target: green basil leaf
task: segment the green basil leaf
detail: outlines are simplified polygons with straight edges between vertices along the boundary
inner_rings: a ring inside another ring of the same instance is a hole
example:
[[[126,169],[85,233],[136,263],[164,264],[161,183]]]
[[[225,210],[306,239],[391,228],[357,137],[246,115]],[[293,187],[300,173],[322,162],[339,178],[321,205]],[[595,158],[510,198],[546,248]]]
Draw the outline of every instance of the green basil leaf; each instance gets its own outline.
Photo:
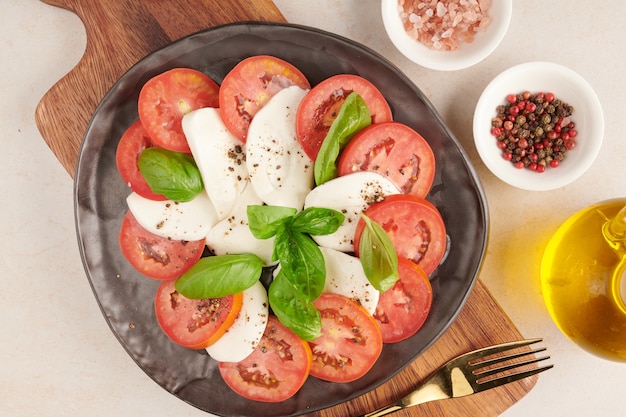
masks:
[[[302,339],[308,341],[314,340],[321,335],[321,316],[319,312],[309,300],[293,286],[281,270],[271,283],[269,288],[268,295],[269,302],[273,312],[278,317],[279,321]]]
[[[370,112],[366,104],[362,98],[358,93],[354,92],[347,96],[322,143],[320,150],[316,158],[314,166],[314,175],[316,184],[320,185],[336,177],[338,170],[336,161],[341,151],[354,135],[364,128],[371,124],[371,117]]]
[[[276,236],[274,244],[274,253],[276,257],[280,262],[281,270],[292,284],[304,295],[307,300],[312,301],[318,298],[324,288],[326,275],[325,260],[318,246],[310,236],[296,232],[287,227],[283,227]]]
[[[217,298],[222,297],[240,292],[252,286],[261,276],[264,261],[256,255],[250,254],[234,254],[230,255],[211,256],[202,258],[176,281],[175,287],[178,292],[184,296],[191,299]]]
[[[267,239],[275,235],[280,226],[284,224],[289,219],[294,216],[297,212],[296,208],[276,206],[250,205],[247,208],[247,212],[249,227],[254,237],[258,239]]]
[[[365,274],[370,282],[378,291],[382,292],[386,291],[392,287],[398,279],[398,261],[397,254],[391,240],[384,229],[380,225],[369,218],[361,212],[361,216],[365,222],[365,227],[360,238],[359,249],[359,255]]]
[[[327,208],[309,207],[296,215],[291,226],[292,230],[303,233],[307,233],[313,235],[325,235],[335,233],[345,219],[345,215],[338,211]]]
[[[161,194],[171,200],[182,202],[191,201],[202,191],[203,187],[202,177],[192,156],[186,153],[176,152],[157,147],[152,147],[144,150],[141,154],[138,160],[138,166],[141,173],[151,189],[154,193]]]

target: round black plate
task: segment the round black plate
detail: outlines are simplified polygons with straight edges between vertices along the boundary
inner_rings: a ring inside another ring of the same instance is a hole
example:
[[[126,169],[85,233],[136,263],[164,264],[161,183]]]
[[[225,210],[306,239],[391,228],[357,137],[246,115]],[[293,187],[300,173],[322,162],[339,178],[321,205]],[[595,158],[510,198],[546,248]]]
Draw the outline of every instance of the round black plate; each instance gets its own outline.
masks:
[[[445,331],[457,316],[471,289],[480,267],[486,246],[488,222],[486,200],[477,176],[466,154],[423,93],[393,65],[372,50],[345,38],[315,29],[288,24],[241,23],[214,28],[181,39],[151,54],[131,68],[110,90],[98,107],[87,130],[80,152],[75,181],[75,211],[78,240],[85,269],[102,312],[113,332],[128,353],[145,372],[166,390],[198,408],[221,416],[296,416],[340,403],[371,390],[397,373],[417,357]],[[440,210],[447,227],[449,248],[446,258],[432,277],[434,296],[433,308],[423,328],[413,337],[403,342],[385,346],[382,355],[372,370],[358,381],[345,384],[327,383],[311,377],[297,395],[283,403],[267,404],[248,401],[232,392],[222,381],[215,362],[204,353],[175,346],[160,330],[153,311],[153,299],[158,282],[139,275],[126,261],[118,247],[118,233],[126,207],[125,199],[130,191],[117,172],[115,160],[116,147],[123,132],[137,117],[137,98],[142,85],[153,76],[174,67],[191,67],[202,71],[219,83],[233,66],[246,57],[260,54],[273,55],[292,63],[302,71],[313,85],[334,74],[353,73],[367,78],[379,88],[391,105],[395,120],[408,124],[423,135],[433,148],[437,163],[436,177],[429,198]]]

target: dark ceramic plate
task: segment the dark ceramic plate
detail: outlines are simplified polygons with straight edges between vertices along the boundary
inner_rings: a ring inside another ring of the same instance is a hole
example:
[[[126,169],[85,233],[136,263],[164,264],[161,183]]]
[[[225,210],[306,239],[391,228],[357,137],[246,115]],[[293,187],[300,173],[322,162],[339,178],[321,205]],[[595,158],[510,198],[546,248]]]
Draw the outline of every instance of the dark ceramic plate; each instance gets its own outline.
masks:
[[[472,287],[481,264],[487,240],[488,217],[485,197],[475,172],[462,148],[423,93],[393,65],[376,53],[350,40],[315,29],[286,24],[244,23],[222,26],[189,36],[151,54],[131,68],[110,90],[97,109],[89,126],[80,152],[75,181],[75,209],[78,240],[85,269],[102,312],[113,332],[128,353],[145,372],[166,390],[200,409],[222,416],[296,416],[331,406],[368,392],[393,376],[416,358],[446,330],[458,314]],[[259,54],[273,55],[290,62],[303,71],[313,85],[334,74],[356,73],[372,81],[382,92],[392,107],[395,120],[408,124],[423,135],[433,148],[437,162],[436,177],[429,198],[440,210],[447,227],[449,248],[446,258],[432,277],[434,292],[433,308],[423,328],[413,337],[403,342],[385,346],[382,355],[371,371],[358,381],[345,384],[327,383],[311,377],[297,395],[281,404],[267,404],[248,401],[232,392],[222,381],[215,362],[204,353],[175,346],[161,331],[155,319],[152,302],[158,282],[140,276],[125,260],[118,247],[118,232],[126,208],[125,199],[130,191],[117,173],[115,155],[117,143],[124,130],[137,118],[137,99],[141,87],[150,77],[174,67],[192,67],[202,71],[219,83],[230,69],[243,58]]]

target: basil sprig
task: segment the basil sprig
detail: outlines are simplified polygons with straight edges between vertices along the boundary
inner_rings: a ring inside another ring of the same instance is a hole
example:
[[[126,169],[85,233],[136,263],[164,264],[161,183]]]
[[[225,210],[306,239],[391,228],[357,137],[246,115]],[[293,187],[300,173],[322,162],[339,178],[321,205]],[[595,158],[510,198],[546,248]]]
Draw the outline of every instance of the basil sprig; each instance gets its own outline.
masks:
[[[319,248],[310,235],[321,235],[334,233],[344,221],[345,217],[342,213],[331,209],[311,207],[297,213],[284,207],[252,205],[247,208],[250,230],[257,239],[266,239],[274,236],[273,260],[279,261],[280,267],[278,274],[269,286],[268,296],[270,305],[274,313],[282,323],[304,340],[313,340],[321,334],[321,318],[312,303],[319,297],[325,285],[326,273],[325,260]]]
[[[321,147],[315,161],[314,168],[314,175],[315,181],[318,186],[332,179],[337,177],[338,173],[336,162],[341,151],[354,135],[364,128],[371,124],[371,117],[369,109],[361,96],[357,92],[352,92],[346,98],[322,143]]]
[[[253,254],[229,254],[227,255],[211,256],[202,258],[178,279],[175,284],[176,290],[184,296],[191,299],[218,298],[234,294],[249,288],[257,282],[261,276],[264,260]]]
[[[365,227],[362,233],[359,244],[359,256],[366,276],[374,288],[381,292],[384,292],[393,287],[398,279],[398,261],[397,254],[391,240],[384,229],[377,223],[361,212],[361,216],[365,223]]]
[[[305,298],[290,281],[281,270],[274,279],[269,287],[268,296],[271,308],[281,323],[292,330],[293,332],[304,340],[312,341],[321,335],[321,316],[319,312],[312,303]]]
[[[152,147],[144,150],[141,154],[138,160],[138,166],[141,173],[151,189],[154,193],[161,194],[167,198],[174,201],[185,202],[193,200],[203,189],[203,182],[198,168],[192,156],[188,154],[169,150],[157,147]]]

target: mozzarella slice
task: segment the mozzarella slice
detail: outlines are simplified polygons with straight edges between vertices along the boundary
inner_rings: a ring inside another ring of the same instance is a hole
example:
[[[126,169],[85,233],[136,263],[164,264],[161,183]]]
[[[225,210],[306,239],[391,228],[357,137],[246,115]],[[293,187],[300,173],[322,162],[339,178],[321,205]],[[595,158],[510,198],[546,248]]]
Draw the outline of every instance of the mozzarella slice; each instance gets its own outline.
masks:
[[[326,278],[324,292],[328,292],[338,294],[354,300],[363,306],[370,314],[374,314],[379,298],[380,293],[369,282],[363,270],[360,260],[354,256],[329,248],[320,247],[326,264]]]
[[[233,210],[239,197],[249,185],[249,177],[245,161],[245,148],[243,143],[229,132],[223,121],[217,108],[202,108],[191,112],[184,116],[182,122],[182,127],[192,153],[202,177],[205,187],[220,220],[225,219]]]
[[[256,114],[250,124],[246,141],[246,163],[252,184],[258,195],[266,204],[291,207],[301,210],[306,196],[313,186],[313,163],[303,150],[297,139],[295,127],[297,109],[302,98],[306,95],[307,91],[297,86],[291,86],[280,91],[269,100]]]
[[[216,255],[230,254],[249,253],[255,254],[265,261],[267,265],[272,263],[271,259],[273,250],[274,238],[266,239],[263,240],[255,238],[249,228],[249,224],[247,214],[247,205],[259,204],[257,195],[252,187],[247,187],[239,197],[235,208],[229,216],[215,225],[206,235],[206,245]]]
[[[214,208],[204,189],[199,195],[189,202],[175,202],[170,200],[156,201],[145,198],[133,192],[126,198],[129,209],[140,225],[149,231],[157,235],[175,240],[184,240],[191,241],[204,239],[209,230],[217,223],[217,216]]]
[[[269,317],[267,292],[261,282],[257,281],[253,286],[243,292],[243,301],[241,310],[234,322],[224,335],[213,344],[205,349],[211,357],[218,361],[225,362],[239,362],[247,357],[254,351],[263,335]]]
[[[380,200],[387,195],[401,193],[394,184],[385,177],[375,172],[360,171],[333,179],[313,189],[306,197],[304,207],[322,207],[334,209],[343,213],[346,217],[343,223],[335,233],[327,235],[312,236],[318,245],[327,247],[345,252],[352,252],[354,248],[353,242],[356,226],[360,218],[360,214],[372,204]]]

